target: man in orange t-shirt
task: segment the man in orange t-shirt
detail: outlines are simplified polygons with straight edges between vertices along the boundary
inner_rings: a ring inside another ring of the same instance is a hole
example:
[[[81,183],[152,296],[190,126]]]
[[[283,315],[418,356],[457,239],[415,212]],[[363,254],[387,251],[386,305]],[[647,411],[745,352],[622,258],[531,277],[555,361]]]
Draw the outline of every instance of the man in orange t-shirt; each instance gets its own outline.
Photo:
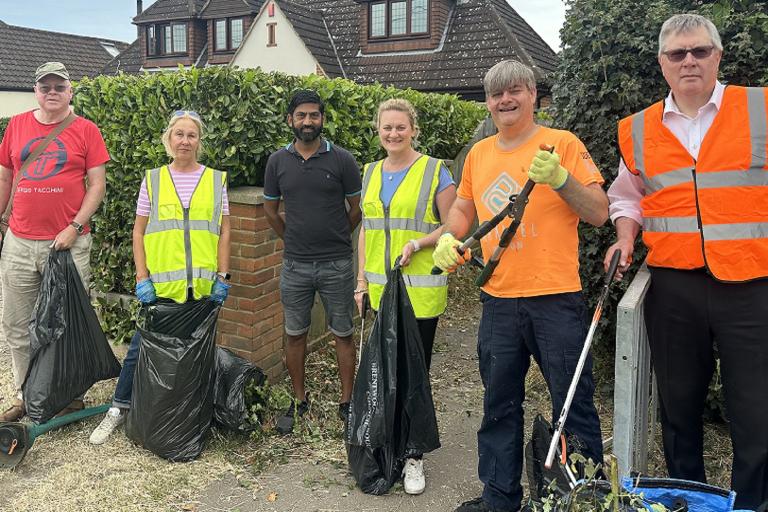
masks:
[[[545,128],[534,123],[535,81],[532,69],[516,61],[502,61],[490,69],[484,79],[486,105],[499,133],[477,143],[467,155],[459,188],[434,255],[435,265],[449,271],[468,259],[456,250],[477,214],[480,222],[487,221],[507,205],[510,195],[520,192],[529,178],[538,184],[533,190],[520,227],[482,291],[483,312],[478,335],[479,367],[484,386],[484,416],[478,435],[479,476],[484,485],[483,496],[460,505],[455,512],[517,512],[522,502],[521,480],[523,457],[525,378],[532,355],[540,367],[552,395],[553,419],[559,415],[575,370],[587,330],[587,318],[578,270],[578,219],[600,227],[608,218],[608,199],[602,188],[603,179],[582,142],[570,132]],[[602,442],[599,420],[592,398],[594,388],[590,359],[583,370],[565,428],[584,442],[586,456],[602,463]],[[508,218],[480,241],[486,261],[498,245],[501,233],[512,221]],[[542,145],[555,147],[552,153],[539,149]]]

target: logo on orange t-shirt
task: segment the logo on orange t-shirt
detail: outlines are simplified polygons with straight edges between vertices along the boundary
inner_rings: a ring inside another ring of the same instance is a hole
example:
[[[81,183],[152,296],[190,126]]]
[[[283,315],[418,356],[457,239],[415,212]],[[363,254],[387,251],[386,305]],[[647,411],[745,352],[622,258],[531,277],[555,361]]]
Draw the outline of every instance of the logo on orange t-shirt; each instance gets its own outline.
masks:
[[[510,176],[506,172],[502,172],[486,189],[481,198],[483,204],[494,216],[508,205],[511,195],[517,195],[522,189],[518,183]]]

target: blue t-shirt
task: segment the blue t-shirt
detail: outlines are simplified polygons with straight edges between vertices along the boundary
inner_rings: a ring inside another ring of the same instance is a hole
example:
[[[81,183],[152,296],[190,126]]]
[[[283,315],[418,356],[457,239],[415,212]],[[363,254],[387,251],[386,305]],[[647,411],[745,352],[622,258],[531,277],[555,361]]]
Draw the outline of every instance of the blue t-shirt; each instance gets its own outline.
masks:
[[[389,207],[393,196],[404,179],[410,167],[394,172],[386,172],[382,171],[382,186],[380,192],[380,199],[385,207]],[[445,165],[441,163],[439,174],[439,182],[436,190],[436,194],[442,191],[451,185],[455,184],[449,171]]]

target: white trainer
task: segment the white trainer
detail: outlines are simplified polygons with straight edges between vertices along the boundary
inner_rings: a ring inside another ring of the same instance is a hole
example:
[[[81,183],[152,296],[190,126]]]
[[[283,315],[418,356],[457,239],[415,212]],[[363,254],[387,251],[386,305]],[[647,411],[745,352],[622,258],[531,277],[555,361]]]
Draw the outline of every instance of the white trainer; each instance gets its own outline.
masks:
[[[416,495],[423,493],[425,489],[425,478],[423,470],[423,460],[419,459],[407,458],[403,472],[404,474],[403,486],[404,484],[404,489],[407,494]]]
[[[116,407],[111,407],[104,418],[91,435],[89,439],[89,442],[94,445],[100,445],[105,443],[114,430],[125,422],[127,415],[127,413]]]

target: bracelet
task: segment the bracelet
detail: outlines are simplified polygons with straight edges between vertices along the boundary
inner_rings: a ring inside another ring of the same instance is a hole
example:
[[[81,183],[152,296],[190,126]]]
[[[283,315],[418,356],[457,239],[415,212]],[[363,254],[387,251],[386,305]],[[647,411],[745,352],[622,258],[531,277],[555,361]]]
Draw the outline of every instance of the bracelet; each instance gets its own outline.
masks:
[[[416,252],[420,251],[421,247],[418,241],[414,239],[412,239],[408,241],[413,245],[414,249],[414,252]]]
[[[365,289],[356,289],[355,291],[354,289],[354,294],[366,293],[369,290]]]

